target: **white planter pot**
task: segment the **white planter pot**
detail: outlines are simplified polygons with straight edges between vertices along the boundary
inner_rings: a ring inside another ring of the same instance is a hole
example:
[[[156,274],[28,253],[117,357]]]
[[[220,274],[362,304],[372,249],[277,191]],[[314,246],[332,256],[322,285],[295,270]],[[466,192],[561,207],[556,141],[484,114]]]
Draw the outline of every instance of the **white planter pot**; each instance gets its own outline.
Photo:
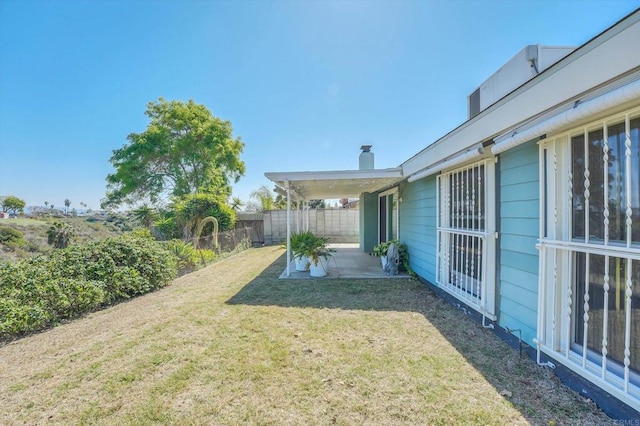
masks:
[[[294,258],[295,266],[295,270],[298,271],[308,271],[309,269],[309,259],[305,256],[297,256]]]
[[[326,259],[321,258],[316,265],[312,260],[310,263],[309,272],[310,270],[310,276],[315,277],[322,277],[327,276],[327,264]]]

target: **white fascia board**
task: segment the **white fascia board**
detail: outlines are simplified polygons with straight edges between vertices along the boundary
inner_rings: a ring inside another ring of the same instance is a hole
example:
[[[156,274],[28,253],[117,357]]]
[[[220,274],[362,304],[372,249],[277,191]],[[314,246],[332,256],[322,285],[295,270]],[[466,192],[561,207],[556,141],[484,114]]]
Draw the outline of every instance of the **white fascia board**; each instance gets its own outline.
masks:
[[[435,142],[402,164],[403,174],[409,176],[430,166],[465,150],[478,143],[492,138],[507,131],[540,114],[579,96],[640,66],[640,11],[638,11],[573,52],[545,71]]]
[[[395,178],[402,178],[402,168],[397,168],[366,170],[321,171],[291,172],[269,172],[265,173],[265,177],[275,182],[283,182],[288,181],[293,182],[297,181],[318,180],[337,180],[360,179]]]
[[[582,104],[578,104],[576,107],[553,116],[553,117],[512,136],[500,137],[496,139],[496,143],[492,148],[493,154],[498,154],[528,141],[549,133],[559,130],[567,126],[574,125],[587,118],[606,111],[617,106],[633,101],[640,102],[640,80],[637,80],[606,94]]]

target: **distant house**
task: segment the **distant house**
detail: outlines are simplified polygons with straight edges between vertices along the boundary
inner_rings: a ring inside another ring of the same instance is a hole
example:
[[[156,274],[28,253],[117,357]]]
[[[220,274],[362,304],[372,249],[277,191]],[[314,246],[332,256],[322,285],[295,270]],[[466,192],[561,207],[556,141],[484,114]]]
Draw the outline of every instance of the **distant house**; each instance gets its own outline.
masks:
[[[9,219],[10,217],[9,213],[7,212],[0,212],[0,219]]]
[[[636,11],[576,49],[528,46],[468,97],[469,119],[436,141],[425,141],[427,147],[394,169],[369,170],[330,172],[266,173],[267,177],[296,197],[306,199],[360,196],[360,249],[370,252],[377,243],[396,237],[408,246],[411,266],[423,282],[464,309],[504,339],[514,344],[519,336],[537,362],[552,369],[570,385],[597,402],[614,418],[640,419],[640,46],[640,9]]]

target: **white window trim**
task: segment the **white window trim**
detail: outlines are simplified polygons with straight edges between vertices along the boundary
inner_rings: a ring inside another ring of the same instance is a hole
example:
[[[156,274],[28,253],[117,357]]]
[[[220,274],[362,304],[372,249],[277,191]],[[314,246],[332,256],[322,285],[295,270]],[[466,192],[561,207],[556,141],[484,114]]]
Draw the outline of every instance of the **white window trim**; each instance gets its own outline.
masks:
[[[497,235],[496,231],[495,164],[498,158],[492,157],[446,171],[438,175],[436,188],[437,192],[436,199],[437,236],[436,245],[437,249],[435,281],[441,289],[463,302],[476,311],[483,315],[483,326],[485,317],[493,321],[497,320],[496,309],[496,241]],[[462,230],[442,225],[442,195],[440,191],[440,180],[450,175],[480,165],[484,165],[484,201],[485,229],[481,231]],[[484,244],[484,252],[482,256],[482,280],[480,303],[475,302],[467,293],[462,291],[457,287],[441,279],[441,268],[449,246],[443,252],[442,244],[450,244],[441,237],[445,234],[456,233],[460,235],[466,235],[480,238]]]
[[[378,242],[382,241],[381,240],[380,229],[380,198],[386,197],[389,195],[394,195],[396,200],[397,206],[394,212],[397,218],[396,221],[396,230],[397,240],[400,241],[400,209],[399,188],[395,187],[378,194],[377,213],[377,217],[378,227],[377,225],[378,233]],[[388,234],[388,228],[387,231]]]
[[[549,136],[539,142],[540,152],[540,222],[538,247],[540,251],[538,301],[538,334],[534,342],[542,352],[631,406],[636,407],[640,402],[640,387],[631,381],[629,375],[617,375],[605,362],[600,365],[592,360],[591,351],[584,348],[581,353],[575,350],[573,342],[573,329],[576,319],[576,307],[566,301],[573,299],[572,257],[576,252],[629,259],[635,262],[640,261],[640,248],[616,242],[589,241],[587,228],[585,232],[585,241],[572,241],[571,217],[572,213],[570,180],[571,172],[571,137],[640,116],[640,106],[578,127],[568,131]],[[555,177],[560,177],[559,183]]]

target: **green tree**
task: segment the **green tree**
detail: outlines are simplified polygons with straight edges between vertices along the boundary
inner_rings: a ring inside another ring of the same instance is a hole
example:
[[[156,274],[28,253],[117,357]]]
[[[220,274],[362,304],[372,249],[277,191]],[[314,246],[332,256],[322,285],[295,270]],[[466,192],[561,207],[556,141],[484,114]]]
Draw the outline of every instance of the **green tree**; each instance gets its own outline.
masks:
[[[71,205],[71,201],[69,199],[65,199],[64,201],[65,209],[65,214],[68,214],[70,205]]]
[[[0,202],[2,207],[2,211],[11,213],[16,214],[23,211],[23,210],[26,205],[25,201],[15,196],[11,195],[3,198]]]
[[[68,247],[71,242],[76,238],[76,233],[74,228],[68,224],[63,222],[54,222],[50,227],[47,232],[47,243],[54,247],[62,249]]]
[[[175,101],[165,101],[162,97],[156,102],[149,102],[146,113],[150,120],[148,127],[143,133],[131,133],[128,137],[128,143],[121,148],[114,151],[110,161],[116,172],[107,176],[107,191],[102,207],[112,207],[145,199],[155,203],[167,195],[178,196],[196,193],[210,193],[222,195],[226,198],[229,194],[231,181],[236,182],[245,173],[245,163],[239,159],[245,144],[238,138],[234,138],[231,123],[216,117],[203,105],[197,104],[192,100],[187,102]]]
[[[323,200],[310,200],[308,204],[310,209],[323,209],[327,206],[325,206],[325,201]]]
[[[275,208],[275,200],[274,196],[272,192],[266,185],[262,185],[260,188],[251,192],[250,197],[257,200],[260,205],[261,211],[272,210]]]

